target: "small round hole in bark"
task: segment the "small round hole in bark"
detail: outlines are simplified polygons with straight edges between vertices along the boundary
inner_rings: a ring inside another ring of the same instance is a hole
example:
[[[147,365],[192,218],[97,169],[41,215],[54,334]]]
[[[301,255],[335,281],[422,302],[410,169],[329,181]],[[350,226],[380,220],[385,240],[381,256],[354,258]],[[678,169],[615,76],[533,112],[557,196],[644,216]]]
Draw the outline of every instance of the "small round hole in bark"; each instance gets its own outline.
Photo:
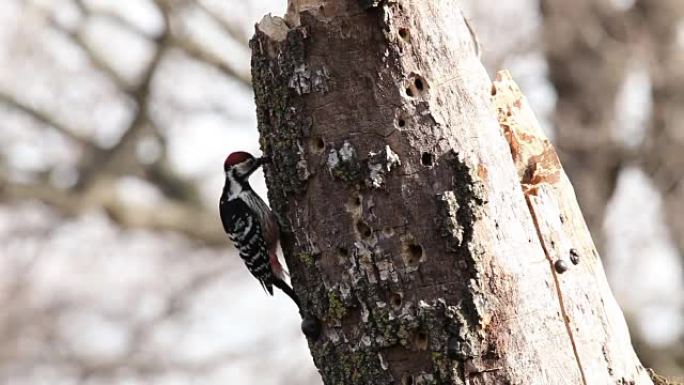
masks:
[[[365,238],[369,238],[372,234],[372,230],[371,229],[367,224],[362,221],[358,221],[356,225],[358,233]]]
[[[434,155],[431,153],[427,152],[423,152],[421,156],[421,164],[426,167],[432,167],[434,163]]]
[[[394,236],[395,232],[393,228],[391,227],[384,227],[382,231],[384,236],[388,238]]]
[[[402,306],[403,302],[403,294],[401,293],[392,293],[390,297],[390,302],[392,306],[396,309],[400,308]]]
[[[326,144],[323,138],[321,137],[315,137],[317,138],[312,138],[310,142],[310,146],[312,150],[312,152],[320,154],[321,153],[325,150]]]
[[[415,86],[417,90],[422,92],[424,89],[424,85],[422,80],[420,77],[416,77],[414,81]]]
[[[491,95],[494,96],[496,95],[497,91],[496,87],[493,84],[491,90]]]
[[[428,337],[427,333],[423,331],[420,331],[416,333],[414,343],[415,341],[415,347],[419,350],[427,350],[428,346]]]
[[[409,264],[416,264],[420,262],[422,258],[423,254],[423,249],[421,245],[411,243],[413,244],[409,244],[408,248],[409,254],[409,261],[408,259]]]
[[[401,383],[403,385],[414,385],[414,377],[410,374],[405,374],[402,376]]]
[[[340,254],[340,255],[345,257],[348,256],[348,249],[344,247],[340,247],[339,246],[338,251]]]
[[[417,97],[428,90],[428,83],[419,75],[414,73],[409,76],[408,83],[406,86],[406,92],[407,96],[412,97]]]
[[[356,196],[353,200],[353,204],[358,207],[361,206],[362,202],[361,196]]]
[[[395,113],[395,127],[399,129],[404,129],[407,125],[407,115],[405,111],[401,110],[397,110]]]
[[[404,41],[408,41],[410,37],[409,32],[407,28],[400,28],[398,34],[399,32],[399,35]]]

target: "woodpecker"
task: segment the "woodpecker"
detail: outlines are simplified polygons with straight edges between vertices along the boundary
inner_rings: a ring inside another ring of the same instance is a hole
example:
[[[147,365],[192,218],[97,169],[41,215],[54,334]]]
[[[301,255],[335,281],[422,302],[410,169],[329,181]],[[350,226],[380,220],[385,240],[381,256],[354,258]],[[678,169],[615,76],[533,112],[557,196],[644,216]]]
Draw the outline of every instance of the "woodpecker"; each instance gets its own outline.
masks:
[[[295,292],[285,281],[286,272],[278,260],[276,253],[279,237],[279,227],[278,222],[274,214],[262,199],[253,191],[248,180],[251,174],[261,166],[264,158],[255,158],[249,153],[240,151],[231,153],[224,162],[225,182],[219,205],[220,215],[224,229],[235,246],[250,272],[261,284],[268,294],[273,295],[273,286],[278,287],[294,301],[299,308],[300,302]]]

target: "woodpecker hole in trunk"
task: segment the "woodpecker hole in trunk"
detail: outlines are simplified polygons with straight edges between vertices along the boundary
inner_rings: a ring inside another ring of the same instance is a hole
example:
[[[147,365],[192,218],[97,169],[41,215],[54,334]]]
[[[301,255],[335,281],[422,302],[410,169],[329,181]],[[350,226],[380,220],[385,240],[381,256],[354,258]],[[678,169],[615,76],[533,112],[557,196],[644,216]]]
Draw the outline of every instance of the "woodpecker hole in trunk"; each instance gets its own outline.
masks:
[[[404,129],[407,125],[406,113],[401,110],[400,109],[396,115],[395,123],[395,127],[399,129]]]
[[[420,264],[423,260],[423,248],[421,245],[414,243],[409,243],[406,247],[406,262],[408,266],[415,267]]]
[[[412,74],[409,78],[408,84],[405,91],[407,96],[412,97],[418,97],[429,89],[427,83],[421,76],[416,74]]]
[[[410,40],[410,36],[409,32],[407,28],[400,28],[398,32],[401,39],[407,42]]]
[[[316,151],[320,153],[321,152],[325,149],[325,141],[320,137],[319,137],[314,140],[314,146]]]
[[[414,344],[417,350],[427,350],[428,346],[428,336],[426,332],[421,330],[416,333],[414,337]]]
[[[432,167],[434,164],[434,155],[431,153],[427,152],[423,152],[421,156],[421,164],[426,167]]]
[[[401,293],[392,293],[390,297],[390,302],[394,309],[400,309],[403,303],[403,294]]]
[[[371,237],[372,233],[371,229],[366,223],[362,221],[358,221],[356,225],[357,230],[360,235],[364,238],[368,238]]]

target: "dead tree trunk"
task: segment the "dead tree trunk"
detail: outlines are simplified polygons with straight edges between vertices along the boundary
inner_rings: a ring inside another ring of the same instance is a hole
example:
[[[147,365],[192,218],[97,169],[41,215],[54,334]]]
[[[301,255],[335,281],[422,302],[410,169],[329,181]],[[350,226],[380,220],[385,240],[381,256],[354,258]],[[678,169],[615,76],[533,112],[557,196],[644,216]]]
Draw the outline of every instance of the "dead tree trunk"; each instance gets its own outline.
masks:
[[[312,356],[327,384],[652,384],[632,350],[623,317],[607,286],[604,274],[568,183],[550,146],[512,123],[532,120],[520,97],[506,98],[513,86],[508,83],[492,85],[478,59],[471,33],[454,1],[301,0],[291,2],[286,21],[268,15],[258,24],[251,44],[253,76],[262,149],[273,162],[265,167],[270,203],[283,221],[283,248],[295,287],[306,310],[322,320],[322,335],[309,342]],[[504,124],[525,184],[523,189],[492,103],[491,91],[496,91],[497,105]]]

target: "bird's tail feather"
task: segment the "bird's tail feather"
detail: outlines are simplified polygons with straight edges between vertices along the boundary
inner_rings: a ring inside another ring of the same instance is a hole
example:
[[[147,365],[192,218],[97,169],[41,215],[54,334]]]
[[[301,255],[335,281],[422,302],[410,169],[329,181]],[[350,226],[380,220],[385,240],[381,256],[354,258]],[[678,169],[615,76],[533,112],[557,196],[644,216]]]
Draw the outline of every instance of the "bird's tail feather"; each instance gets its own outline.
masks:
[[[299,308],[301,308],[299,299],[297,295],[291,287],[284,281],[278,278],[274,278],[272,281],[273,285],[279,288],[280,289],[292,299],[298,307]]]
[[[273,294],[273,289],[272,284],[262,279],[259,279],[259,281],[263,288],[268,294],[272,296]]]

